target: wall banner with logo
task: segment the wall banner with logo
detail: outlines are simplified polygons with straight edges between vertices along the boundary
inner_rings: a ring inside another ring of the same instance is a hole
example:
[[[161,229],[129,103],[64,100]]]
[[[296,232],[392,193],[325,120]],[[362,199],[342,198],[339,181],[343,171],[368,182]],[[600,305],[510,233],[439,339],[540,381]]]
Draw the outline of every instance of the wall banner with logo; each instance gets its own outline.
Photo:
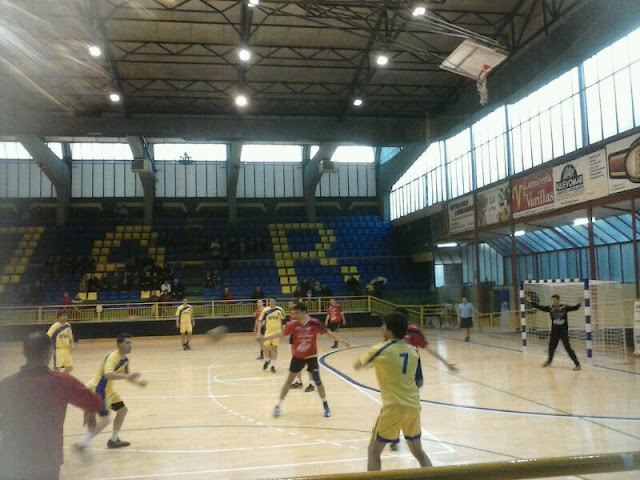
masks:
[[[466,196],[460,197],[452,201],[447,204],[448,212],[449,233],[453,234],[474,229],[475,225],[474,196],[471,194]]]
[[[609,188],[609,194],[630,190],[636,188],[640,188],[640,136],[631,136],[611,143],[606,146]]]
[[[509,220],[511,216],[511,189],[510,182],[505,182],[494,187],[483,190],[477,193],[476,199],[478,214],[478,225],[481,226],[494,224],[504,222]]]
[[[533,174],[517,179],[512,182],[512,199],[511,206],[513,217],[516,218],[534,214],[548,210],[554,207],[554,189],[553,168],[547,168]]]
[[[608,196],[608,184],[606,158],[605,150],[603,149],[591,154],[553,168],[554,185],[555,189],[554,207],[558,208]]]

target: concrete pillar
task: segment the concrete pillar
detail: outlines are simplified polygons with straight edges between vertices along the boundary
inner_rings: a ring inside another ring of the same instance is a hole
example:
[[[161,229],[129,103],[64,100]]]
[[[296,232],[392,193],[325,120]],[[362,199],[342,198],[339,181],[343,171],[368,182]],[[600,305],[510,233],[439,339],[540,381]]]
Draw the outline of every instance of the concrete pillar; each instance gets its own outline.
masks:
[[[56,156],[47,146],[43,139],[35,135],[29,134],[23,135],[16,135],[16,139],[21,143],[54,186],[56,190],[57,203],[56,216],[56,226],[64,226],[68,217],[71,194],[71,169],[64,161]]]
[[[144,172],[137,172],[141,181],[143,187],[144,201],[144,221],[145,225],[152,225],[153,221],[155,198],[155,175],[154,162],[151,154],[148,149],[145,141],[143,137],[132,136],[128,136],[127,141],[130,146],[134,159],[139,160],[148,160],[151,164],[152,168],[148,171]]]
[[[323,166],[324,162],[329,162],[339,144],[332,142],[328,142],[320,145],[319,149],[316,153],[303,167],[303,185],[305,209],[308,222],[317,222],[315,196],[316,188],[324,171]]]
[[[242,142],[232,142],[228,147],[227,172],[227,193],[228,209],[229,223],[235,225],[237,222],[237,188],[239,175],[242,146]]]

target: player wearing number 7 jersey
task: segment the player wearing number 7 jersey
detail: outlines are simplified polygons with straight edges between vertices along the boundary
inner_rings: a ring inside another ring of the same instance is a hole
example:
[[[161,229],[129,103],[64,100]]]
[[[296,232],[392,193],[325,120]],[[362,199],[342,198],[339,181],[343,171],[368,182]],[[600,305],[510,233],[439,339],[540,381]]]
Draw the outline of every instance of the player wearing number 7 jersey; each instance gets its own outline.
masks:
[[[417,349],[403,340],[407,331],[408,324],[407,317],[396,311],[383,316],[382,332],[385,340],[373,346],[356,361],[353,367],[357,370],[364,368],[375,368],[382,399],[382,409],[374,426],[368,449],[368,471],[381,470],[380,456],[387,443],[398,441],[400,430],[402,430],[410,450],[422,467],[432,466],[431,462],[421,446],[420,397],[418,388],[422,385],[423,379],[420,358]]]

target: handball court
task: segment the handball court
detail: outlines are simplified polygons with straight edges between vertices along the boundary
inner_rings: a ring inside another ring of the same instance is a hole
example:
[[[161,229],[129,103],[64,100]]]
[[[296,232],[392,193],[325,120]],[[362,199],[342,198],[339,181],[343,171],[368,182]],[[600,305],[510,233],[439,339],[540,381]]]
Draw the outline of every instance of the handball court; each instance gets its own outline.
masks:
[[[132,444],[130,448],[109,451],[106,447],[110,426],[80,455],[70,447],[83,433],[81,411],[70,406],[65,425],[65,461],[61,478],[68,480],[180,479],[257,479],[365,471],[369,435],[381,404],[373,371],[354,372],[352,365],[366,347],[382,339],[379,329],[344,329],[339,333],[353,344],[349,349],[331,350],[331,339],[320,337],[321,374],[333,415],[326,420],[317,393],[291,389],[284,403],[282,416],[274,420],[272,412],[290,360],[289,344],[281,343],[277,374],[262,370],[262,362],[255,359],[259,350],[251,334],[229,335],[214,345],[203,335],[194,336],[191,351],[183,351],[178,337],[135,337],[130,359],[132,371],[141,371],[150,384],[144,390],[121,380],[114,383],[129,409],[120,437]],[[472,332],[471,343],[464,343],[459,330],[427,330],[430,345],[461,368],[459,374],[451,374],[425,351],[421,352],[425,383],[421,391],[423,445],[435,466],[530,458],[640,450],[640,370],[635,359],[605,368],[588,365],[581,345],[574,345],[584,368],[577,373],[560,345],[552,369],[539,367],[545,359],[543,345],[531,347],[525,355],[519,351],[519,335],[502,336]],[[115,346],[115,340],[81,340],[74,351],[75,376],[84,382],[91,380],[102,357]],[[0,375],[4,377],[16,371],[23,362],[20,343],[0,343]],[[383,470],[418,467],[403,441],[396,453],[385,448],[382,459]],[[637,472],[570,477],[579,478],[630,480],[637,477]],[[302,381],[309,383],[306,371]]]

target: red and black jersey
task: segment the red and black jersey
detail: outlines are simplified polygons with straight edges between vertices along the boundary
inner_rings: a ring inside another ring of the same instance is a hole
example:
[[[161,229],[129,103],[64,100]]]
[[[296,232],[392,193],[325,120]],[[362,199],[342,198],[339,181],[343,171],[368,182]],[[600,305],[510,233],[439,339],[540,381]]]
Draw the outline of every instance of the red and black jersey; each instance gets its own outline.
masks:
[[[293,344],[292,355],[297,358],[302,359],[312,357],[317,355],[317,336],[326,333],[326,328],[321,322],[311,316],[305,325],[296,320],[288,323],[285,327],[283,332],[285,336],[291,335],[293,339]]]
[[[426,348],[428,343],[421,330],[418,326],[411,324],[407,327],[407,332],[404,338],[405,342],[417,348]]]
[[[340,323],[342,320],[342,310],[340,306],[336,305],[334,306],[329,306],[327,310],[327,313],[329,317],[329,322],[332,323]]]

